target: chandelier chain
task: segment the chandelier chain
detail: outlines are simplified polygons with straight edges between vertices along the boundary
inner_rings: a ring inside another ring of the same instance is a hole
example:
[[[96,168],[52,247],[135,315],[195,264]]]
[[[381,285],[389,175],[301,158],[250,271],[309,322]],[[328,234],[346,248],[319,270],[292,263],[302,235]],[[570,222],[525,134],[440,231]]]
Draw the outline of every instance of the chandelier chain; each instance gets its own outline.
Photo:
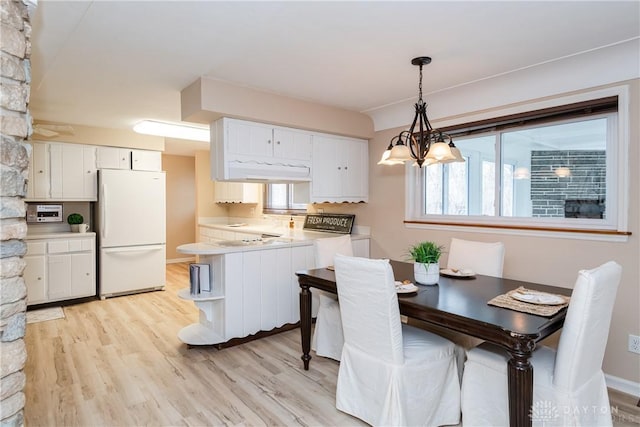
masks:
[[[422,79],[423,81],[422,74],[422,65],[419,65],[419,101],[423,100],[422,99]]]

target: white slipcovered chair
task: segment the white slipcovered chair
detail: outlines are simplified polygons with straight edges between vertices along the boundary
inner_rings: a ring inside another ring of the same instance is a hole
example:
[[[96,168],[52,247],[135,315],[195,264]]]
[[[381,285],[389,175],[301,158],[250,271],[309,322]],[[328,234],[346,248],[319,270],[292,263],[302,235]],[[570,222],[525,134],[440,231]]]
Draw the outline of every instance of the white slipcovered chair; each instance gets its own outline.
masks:
[[[460,419],[460,391],[453,343],[437,335],[401,323],[393,271],[388,261],[335,255],[336,280],[345,341],[337,380],[336,401],[337,409],[359,418],[374,426],[423,426],[457,424]]]
[[[448,253],[447,268],[461,269],[466,268],[473,270],[477,274],[498,277],[502,277],[504,260],[504,244],[501,242],[489,243],[452,238],[450,243],[450,247]]]
[[[531,359],[534,371],[533,405],[531,411],[533,425],[556,426],[612,426],[612,420],[604,374],[601,368],[605,350],[615,298],[621,275],[621,266],[611,261],[594,269],[580,271],[573,291],[557,350],[544,347],[535,350]],[[486,343],[469,351],[463,378],[462,399],[463,424],[471,426],[500,426],[509,424],[509,414],[507,364],[508,356],[501,348]]]
[[[342,325],[337,297],[332,294],[320,291],[316,291],[318,292],[319,303],[314,332],[311,346],[318,356],[327,357],[339,361],[344,340],[343,337]],[[349,256],[353,256],[353,250],[350,235],[340,235],[342,236],[314,240],[315,269],[329,266],[334,264],[334,255],[339,254]]]

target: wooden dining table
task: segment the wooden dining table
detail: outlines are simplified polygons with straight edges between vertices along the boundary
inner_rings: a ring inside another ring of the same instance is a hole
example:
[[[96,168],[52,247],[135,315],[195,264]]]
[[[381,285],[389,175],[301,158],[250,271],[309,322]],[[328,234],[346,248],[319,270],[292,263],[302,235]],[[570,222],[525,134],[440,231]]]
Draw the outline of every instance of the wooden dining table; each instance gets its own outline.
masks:
[[[537,343],[562,328],[566,314],[566,307],[550,317],[545,317],[493,306],[487,304],[492,298],[522,286],[528,289],[569,296],[572,289],[562,288],[509,279],[478,275],[468,278],[450,278],[441,275],[438,284],[430,286],[418,285],[419,290],[414,294],[402,295],[398,298],[400,313],[406,316],[478,338],[499,345],[509,353],[508,372],[509,414],[511,426],[531,426],[530,410],[533,403],[533,368],[529,360]],[[312,288],[337,294],[335,272],[326,268],[296,271],[300,287],[300,319],[304,370],[309,370],[310,356],[312,313]],[[409,280],[415,283],[412,263],[390,261],[396,281]]]

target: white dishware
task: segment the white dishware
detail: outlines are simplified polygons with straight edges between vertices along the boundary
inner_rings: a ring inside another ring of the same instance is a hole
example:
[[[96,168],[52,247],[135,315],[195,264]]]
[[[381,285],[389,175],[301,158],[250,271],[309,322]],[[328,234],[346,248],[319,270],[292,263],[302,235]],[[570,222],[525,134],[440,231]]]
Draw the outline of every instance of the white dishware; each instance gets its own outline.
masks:
[[[417,292],[419,288],[414,284],[412,283],[404,283],[399,281],[395,281],[396,292],[401,294],[406,293],[408,293]]]
[[[559,305],[565,303],[565,299],[560,296],[551,294],[534,292],[514,292],[509,295],[513,298],[519,301],[533,304],[542,305]]]
[[[440,274],[446,276],[454,277],[459,278],[468,278],[473,277],[475,276],[475,272],[473,270],[469,269],[463,269],[455,270],[447,268],[448,269],[444,269],[440,270]]]

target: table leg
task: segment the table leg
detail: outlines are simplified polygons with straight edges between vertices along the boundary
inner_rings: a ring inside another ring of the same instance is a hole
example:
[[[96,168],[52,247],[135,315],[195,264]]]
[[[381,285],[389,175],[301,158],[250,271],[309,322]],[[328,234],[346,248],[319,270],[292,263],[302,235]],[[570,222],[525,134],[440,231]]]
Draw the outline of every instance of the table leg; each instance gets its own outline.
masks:
[[[312,304],[312,295],[308,285],[304,284],[301,278],[299,281],[301,289],[300,294],[300,315],[301,335],[302,349],[303,353],[301,357],[303,361],[305,370],[309,370],[309,362],[311,359],[310,352],[311,342]]]
[[[510,427],[523,427],[532,425],[532,421],[530,413],[533,403],[533,368],[529,360],[533,349],[534,343],[527,343],[520,348],[516,349],[510,351],[511,358],[508,362],[508,387]]]

